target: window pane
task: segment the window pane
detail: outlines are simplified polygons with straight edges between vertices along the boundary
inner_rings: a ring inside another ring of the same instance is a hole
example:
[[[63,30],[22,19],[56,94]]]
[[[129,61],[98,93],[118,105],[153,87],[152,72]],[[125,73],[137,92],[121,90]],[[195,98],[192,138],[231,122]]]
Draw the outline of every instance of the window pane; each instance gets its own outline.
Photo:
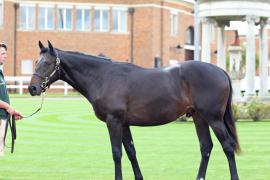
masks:
[[[126,32],[127,30],[127,15],[126,11],[121,11],[120,16],[121,21],[120,26],[120,31],[122,32]]]
[[[66,29],[68,30],[72,30],[72,10],[70,9],[66,9]]]
[[[82,30],[82,11],[80,8],[78,11],[77,9],[76,20],[76,29],[78,30]]]
[[[4,25],[3,24],[3,17],[4,13],[3,4],[3,0],[0,0],[0,26]]]
[[[113,10],[113,31],[116,32],[126,32],[127,30],[127,12],[124,10]]]
[[[90,18],[91,20],[90,16],[91,18],[90,14],[90,10],[86,9],[85,12],[85,20],[84,27],[85,25],[85,30],[90,30]]]
[[[50,29],[54,29],[54,8],[50,8],[46,9],[48,10],[47,28]]]
[[[117,32],[118,30],[118,22],[119,24],[118,19],[118,11],[117,10],[113,10],[113,31]]]
[[[101,30],[105,31],[109,31],[109,14],[108,10],[103,10],[103,29]]]
[[[178,17],[174,16],[174,34],[177,34],[177,18]]]
[[[58,28],[59,30],[63,30],[64,28],[64,13],[63,9],[59,9],[58,12]]]
[[[19,14],[20,12],[20,16],[19,20],[20,20],[19,24],[19,28],[22,29],[26,29],[27,25],[26,27],[26,7],[22,7],[24,6],[20,7],[20,8],[19,12],[20,10]]]
[[[95,10],[95,14],[94,25],[94,30],[96,31],[100,31],[101,27],[100,26],[100,10]]]
[[[178,15],[176,14],[171,14],[171,35],[178,35]]]
[[[39,10],[39,29],[41,30],[45,29],[45,8],[44,7],[40,7]]]
[[[34,29],[35,27],[35,7],[29,7],[29,16],[28,18],[29,22],[29,26],[28,24],[29,29]]]

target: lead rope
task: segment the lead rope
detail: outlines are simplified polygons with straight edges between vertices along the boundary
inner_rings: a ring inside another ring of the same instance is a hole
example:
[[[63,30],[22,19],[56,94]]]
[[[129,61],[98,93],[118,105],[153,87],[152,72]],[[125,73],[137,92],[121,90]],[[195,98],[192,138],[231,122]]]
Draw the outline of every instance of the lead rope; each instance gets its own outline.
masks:
[[[6,147],[11,149],[11,153],[15,152],[14,151],[14,148],[16,137],[17,139],[16,128],[15,116],[13,114],[12,116],[8,115],[8,119],[7,120],[5,129],[4,142],[5,143],[7,132],[8,126],[10,126],[11,134],[11,147],[9,147],[5,144]]]
[[[14,149],[15,141],[17,136],[16,133],[16,128],[15,117],[13,114],[12,117],[9,115],[8,114],[8,119],[5,121],[7,121],[6,123],[5,132],[4,139],[4,143],[5,143],[7,132],[8,126],[10,126],[11,132],[11,147],[9,147],[5,144],[6,147],[11,149],[11,153],[15,152],[14,151]],[[13,120],[10,120],[11,119]]]
[[[21,116],[24,118],[29,118],[39,112],[42,108],[44,101],[44,94],[46,93],[42,93],[42,97],[40,106],[36,111],[31,114],[26,116]]]
[[[14,147],[16,138],[17,138],[16,129],[16,122],[15,117],[16,116],[12,115],[12,121],[10,120],[10,116],[9,114],[7,121],[5,129],[4,142],[5,142],[8,127],[8,123],[10,125],[12,141],[12,146],[7,148],[11,148],[11,153],[15,152],[14,151]],[[59,68],[60,60],[57,56],[56,61],[56,65],[55,69],[52,74],[51,74],[49,78],[47,78],[45,83],[43,82],[45,86],[45,89],[48,82],[50,77],[51,77],[56,73],[54,72],[58,71],[59,77],[60,80],[60,73]],[[36,111],[31,114],[26,116],[21,116],[24,118],[29,118],[36,114],[37,113],[41,110],[44,102],[44,96],[45,92],[43,92],[40,106]]]
[[[11,134],[11,147],[9,147],[5,144],[6,147],[11,149],[11,153],[15,152],[14,151],[15,141],[17,137],[16,128],[16,122],[15,117],[13,114],[12,116],[8,115],[8,118],[6,123],[4,139],[4,143],[5,143],[7,132],[8,126],[10,126]],[[44,94],[46,93],[42,93],[42,98],[40,106],[36,111],[31,114],[26,116],[21,116],[24,118],[29,118],[39,112],[42,108],[44,100]]]

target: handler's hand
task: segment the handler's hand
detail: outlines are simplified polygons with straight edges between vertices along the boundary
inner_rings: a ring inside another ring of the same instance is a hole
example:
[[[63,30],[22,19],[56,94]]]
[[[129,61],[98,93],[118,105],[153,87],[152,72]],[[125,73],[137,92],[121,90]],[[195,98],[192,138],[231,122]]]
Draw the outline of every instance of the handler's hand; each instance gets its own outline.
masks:
[[[21,120],[23,117],[19,112],[15,111],[13,115],[15,116],[15,120]]]
[[[23,116],[12,107],[10,105],[7,110],[7,111],[10,115],[14,115],[16,120],[19,120],[23,118]]]

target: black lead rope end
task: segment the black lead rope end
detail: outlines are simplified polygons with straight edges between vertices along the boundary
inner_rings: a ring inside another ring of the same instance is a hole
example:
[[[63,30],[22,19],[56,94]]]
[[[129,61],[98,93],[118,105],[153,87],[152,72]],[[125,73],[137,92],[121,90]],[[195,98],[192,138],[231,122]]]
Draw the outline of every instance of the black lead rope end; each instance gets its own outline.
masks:
[[[14,115],[12,115],[12,118],[9,114],[7,120],[7,121],[5,129],[4,141],[5,143],[8,127],[9,126],[10,126],[11,134],[12,141],[11,148],[11,152],[13,155],[14,151],[15,141],[17,137],[16,130],[16,120]]]
[[[12,117],[12,128],[14,136],[15,141],[17,137],[16,126],[16,120],[14,114]]]
[[[9,123],[11,132],[12,142],[11,148],[11,152],[13,155],[15,143],[16,137],[16,124],[15,117],[16,116],[12,115],[11,120],[9,116],[7,124],[8,123]]]

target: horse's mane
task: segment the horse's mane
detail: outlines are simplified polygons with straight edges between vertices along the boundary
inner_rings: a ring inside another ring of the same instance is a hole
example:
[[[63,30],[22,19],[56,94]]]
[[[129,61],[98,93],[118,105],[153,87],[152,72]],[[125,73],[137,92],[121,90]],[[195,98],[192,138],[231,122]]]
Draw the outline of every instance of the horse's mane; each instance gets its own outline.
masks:
[[[96,56],[80,52],[74,51],[66,51],[56,48],[55,48],[58,52],[65,53],[69,53],[74,55],[83,56],[84,58],[88,58],[92,60],[102,61],[111,62],[113,61],[109,58],[105,56]],[[49,48],[42,48],[40,52],[40,54],[45,53],[47,53],[49,50]]]

